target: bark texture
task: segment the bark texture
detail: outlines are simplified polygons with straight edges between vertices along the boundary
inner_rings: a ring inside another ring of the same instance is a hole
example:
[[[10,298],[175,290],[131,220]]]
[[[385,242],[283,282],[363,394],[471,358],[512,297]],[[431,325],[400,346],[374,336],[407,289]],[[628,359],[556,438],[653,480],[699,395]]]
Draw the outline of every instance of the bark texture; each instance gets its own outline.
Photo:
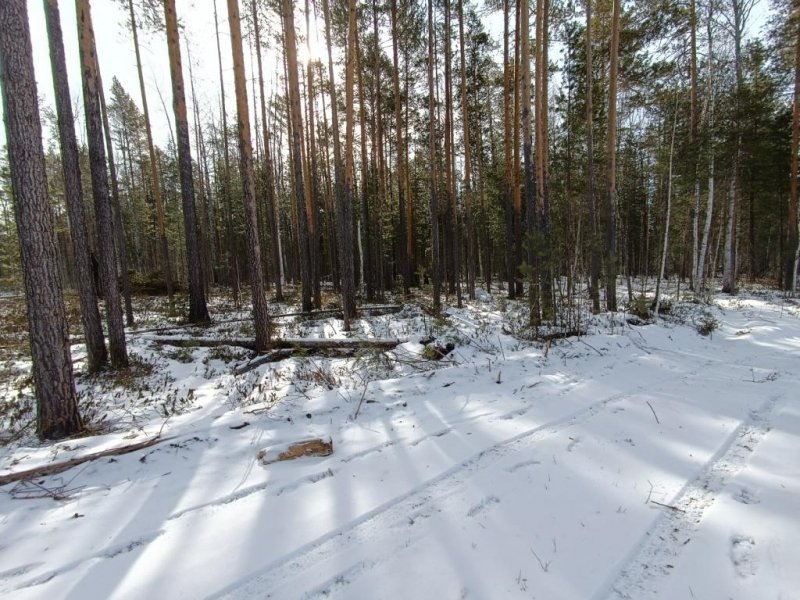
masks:
[[[270,324],[264,282],[255,198],[252,151],[249,111],[245,78],[243,50],[238,0],[228,0],[228,5],[237,107],[237,123],[240,159],[240,173],[242,182],[246,233],[250,262],[250,274],[255,331],[256,350],[263,350],[268,346],[270,339]]]
[[[2,92],[4,122],[8,146],[10,170],[25,287],[37,409],[37,433],[41,439],[63,437],[81,431],[82,423],[78,410],[70,356],[67,324],[57,263],[54,221],[48,200],[44,158],[26,0],[3,0],[0,4],[0,88]]]
[[[173,107],[177,137],[177,144],[186,247],[189,290],[189,310],[188,321],[196,323],[209,321],[209,317],[206,302],[199,245],[199,238],[195,204],[195,196],[189,133],[177,18],[175,7],[175,0],[164,0],[166,28],[173,96]]]
[[[45,0],[44,5],[48,33],[62,163],[66,203],[69,216],[74,263],[81,309],[81,317],[87,351],[88,372],[95,373],[107,363],[107,354],[96,292],[94,288],[91,263],[91,252],[85,211],[77,145],[67,72],[58,0]]]
[[[117,277],[117,265],[112,208],[109,194],[104,135],[99,94],[99,74],[89,0],[76,0],[76,6],[85,113],[96,224],[98,261],[101,281],[106,303],[106,312],[109,342],[109,353],[112,368],[127,368],[128,362],[120,293]]]

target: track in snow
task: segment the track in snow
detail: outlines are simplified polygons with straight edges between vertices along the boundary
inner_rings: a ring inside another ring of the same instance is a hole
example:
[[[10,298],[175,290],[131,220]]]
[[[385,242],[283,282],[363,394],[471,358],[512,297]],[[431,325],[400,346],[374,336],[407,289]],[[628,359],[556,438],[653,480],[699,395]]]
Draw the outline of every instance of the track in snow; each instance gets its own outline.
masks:
[[[664,508],[664,512],[640,539],[639,543],[623,561],[621,566],[595,596],[596,600],[607,599],[637,599],[658,594],[657,583],[660,579],[669,575],[673,564],[685,546],[691,542],[693,534],[698,528],[706,511],[726,485],[745,465],[747,458],[771,430],[770,420],[782,396],[772,396],[751,412],[727,438],[713,456],[707,461],[699,475],[684,486],[668,504],[674,508]]]
[[[327,597],[342,589],[356,577],[391,559],[395,552],[410,545],[425,535],[423,529],[413,529],[408,533],[409,526],[435,512],[446,511],[448,502],[458,497],[457,491],[473,474],[489,468],[505,457],[514,453],[525,454],[543,440],[550,438],[573,426],[583,423],[602,412],[608,405],[620,402],[645,391],[650,392],[673,383],[673,378],[667,377],[659,381],[637,386],[631,390],[610,395],[570,414],[533,428],[497,443],[469,458],[429,481],[391,500],[353,521],[310,542],[273,562],[254,574],[210,596],[214,599],[237,598],[297,597],[305,589],[304,598]],[[339,569],[321,580],[316,567],[335,557],[359,555],[355,550],[362,545],[382,539],[386,541],[374,546],[391,550],[378,556],[372,555],[368,559],[356,560],[343,570]],[[695,374],[710,365],[710,361],[694,368],[688,375]],[[397,542],[398,531],[401,527],[404,531],[402,544]],[[488,504],[494,503],[492,498],[485,498]],[[476,512],[483,509],[475,506]]]

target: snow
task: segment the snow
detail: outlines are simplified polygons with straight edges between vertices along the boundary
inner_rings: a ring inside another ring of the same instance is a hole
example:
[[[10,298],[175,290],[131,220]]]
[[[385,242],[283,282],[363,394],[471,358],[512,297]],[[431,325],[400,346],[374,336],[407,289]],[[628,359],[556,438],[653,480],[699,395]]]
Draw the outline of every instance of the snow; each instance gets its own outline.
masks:
[[[36,480],[44,490],[64,489],[66,499],[24,498],[14,483],[0,488],[0,596],[16,598],[593,598],[800,598],[800,467],[797,459],[800,436],[800,310],[795,302],[770,292],[715,297],[712,305],[680,304],[659,323],[631,327],[621,313],[587,319],[587,335],[541,345],[508,334],[519,329],[519,308],[511,302],[503,313],[488,295],[438,321],[410,305],[402,313],[360,320],[357,336],[400,338],[396,352],[345,359],[294,358],[234,377],[232,367],[247,360],[247,352],[155,348],[145,334],[131,337],[131,349],[153,370],[141,373],[134,388],[83,381],[83,394],[96,400],[95,418],[106,427],[100,436],[43,445],[25,438],[0,450],[0,475],[161,435],[170,439],[139,452],[91,462],[61,474]],[[333,439],[333,455],[262,465],[257,451],[314,437]],[[286,324],[286,336],[342,337],[340,320]],[[432,335],[457,347],[441,361],[424,361],[422,339]],[[693,326],[705,313],[720,323],[711,336],[700,336]]]

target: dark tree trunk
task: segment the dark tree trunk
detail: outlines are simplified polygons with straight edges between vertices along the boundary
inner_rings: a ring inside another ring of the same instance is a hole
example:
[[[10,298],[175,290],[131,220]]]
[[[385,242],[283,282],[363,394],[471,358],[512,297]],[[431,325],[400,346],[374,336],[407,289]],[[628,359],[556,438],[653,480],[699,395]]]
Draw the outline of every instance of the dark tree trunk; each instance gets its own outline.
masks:
[[[617,242],[615,208],[616,204],[616,152],[617,130],[617,102],[618,54],[620,30],[620,0],[613,0],[612,12],[609,87],[607,150],[607,188],[605,208],[606,226],[606,245],[605,249],[606,259],[606,305],[608,311],[613,312],[617,310],[616,288],[617,264]]]
[[[342,304],[345,330],[349,330],[351,321],[355,316],[355,304],[354,267],[350,250],[353,246],[352,231],[355,174],[354,165],[354,135],[355,117],[353,104],[354,100],[354,74],[356,62],[356,0],[349,0],[348,11],[347,63],[345,85],[346,126],[345,143],[344,200],[338,212],[340,223],[340,255],[342,259],[341,275],[342,279]]]
[[[58,0],[45,0],[44,7],[47,24],[53,77],[67,209],[69,215],[75,273],[80,299],[82,323],[87,350],[88,372],[93,373],[98,371],[107,363],[107,354],[96,292],[93,283],[90,246],[85,212],[77,146],[67,72],[59,10]]]
[[[282,12],[286,59],[287,81],[291,127],[291,138],[290,142],[299,228],[300,265],[302,288],[302,311],[309,311],[312,307],[312,281],[308,213],[303,171],[303,126],[296,54],[296,40],[293,9],[293,1],[283,0],[280,7]],[[350,257],[349,246],[346,246],[347,255],[341,257],[344,263]],[[346,232],[347,228],[342,227],[342,231]]]
[[[431,282],[433,286],[433,310],[438,314],[442,309],[442,272],[439,254],[439,199],[437,195],[436,166],[436,113],[434,103],[433,55],[434,43],[433,0],[428,0],[428,150],[430,154],[430,201],[431,223]]]
[[[244,67],[244,60],[238,0],[228,0],[228,9],[237,104],[239,149],[240,153],[240,166],[244,203],[245,225],[250,261],[250,273],[255,331],[256,350],[265,350],[269,344],[271,335],[268,308],[265,294],[260,242],[255,201],[250,123]]]
[[[134,320],[130,289],[128,270],[127,243],[122,220],[121,207],[119,196],[119,187],[114,156],[113,146],[107,112],[101,74],[98,70],[98,87],[104,134],[107,151],[108,163],[111,186],[112,214],[113,218],[115,240],[119,265],[120,290],[124,299],[126,322],[127,326],[133,326]]]
[[[252,17],[253,17],[260,96],[261,123],[265,163],[264,167],[265,171],[264,185],[269,219],[272,257],[274,266],[273,270],[275,290],[276,294],[275,299],[279,302],[283,302],[283,292],[282,285],[283,271],[281,261],[279,224],[273,176],[273,165],[267,116],[263,74],[260,27],[256,6],[256,0],[252,0]]]
[[[115,368],[127,368],[128,362],[120,296],[116,270],[116,251],[114,243],[113,217],[109,195],[102,120],[98,86],[99,81],[90,4],[89,0],[76,0],[80,46],[85,116],[87,125],[87,139],[89,148],[90,166],[96,220],[98,260],[101,282],[105,296],[111,365]]]
[[[402,106],[399,83],[399,65],[398,50],[399,38],[397,16],[397,0],[391,0],[390,11],[392,34],[393,64],[392,81],[394,96],[395,130],[397,168],[396,170],[399,210],[399,237],[401,249],[399,255],[401,260],[400,269],[403,279],[404,292],[408,295],[411,284],[411,265],[413,253],[413,247],[409,249],[408,222],[408,212],[406,206],[405,174],[402,117]]]
[[[173,292],[172,268],[169,255],[168,242],[166,236],[164,210],[161,189],[161,184],[157,166],[156,157],[143,74],[138,35],[138,31],[134,9],[133,0],[129,0],[129,15],[136,59],[137,69],[148,148],[151,181],[153,188],[153,195],[156,207],[159,242],[159,247],[165,284],[168,295],[171,299]]]
[[[207,322],[209,318],[206,302],[200,254],[190,142],[177,20],[174,0],[164,0],[166,28],[173,93],[173,108],[175,116],[183,214],[185,232],[189,289],[189,322],[196,323]]]
[[[787,218],[787,249],[785,259],[784,290],[794,291],[796,284],[796,260],[798,244],[798,146],[800,140],[800,7],[797,7],[793,16],[794,20],[795,50],[795,70],[792,127],[790,164],[791,168],[790,177],[790,193]]]
[[[77,404],[70,352],[67,323],[57,265],[57,256],[53,217],[49,204],[30,35],[26,0],[3,0],[0,4],[0,88],[2,92],[4,122],[8,146],[9,162],[26,297],[35,390],[37,402],[37,433],[41,439],[66,437],[82,430],[82,423]]]

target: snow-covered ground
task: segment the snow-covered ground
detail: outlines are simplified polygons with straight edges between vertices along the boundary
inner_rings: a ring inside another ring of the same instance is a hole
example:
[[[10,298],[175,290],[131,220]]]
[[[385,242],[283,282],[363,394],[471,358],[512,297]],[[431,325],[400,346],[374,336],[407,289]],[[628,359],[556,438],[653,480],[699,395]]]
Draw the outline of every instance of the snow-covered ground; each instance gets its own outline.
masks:
[[[94,461],[58,475],[0,488],[0,595],[16,598],[479,598],[599,599],[610,598],[800,599],[800,306],[773,293],[717,297],[712,306],[682,305],[660,323],[633,327],[622,316],[601,315],[587,324],[588,335],[541,345],[514,338],[515,308],[502,313],[492,301],[480,301],[435,321],[416,308],[359,322],[359,336],[399,337],[404,343],[387,356],[361,355],[354,359],[302,358],[264,365],[244,376],[231,373],[247,352],[155,348],[146,333],[130,337],[138,366],[132,380],[82,381],[82,398],[101,427],[100,436],[40,446],[24,438],[0,450],[0,475],[162,435],[168,439],[143,451]],[[314,436],[332,438],[333,455],[264,465],[257,458],[259,450]],[[337,319],[289,325],[287,334],[323,337],[341,336]],[[421,338],[455,342],[456,349],[442,361],[425,361]],[[705,313],[720,324],[710,337],[700,336],[693,325]]]

